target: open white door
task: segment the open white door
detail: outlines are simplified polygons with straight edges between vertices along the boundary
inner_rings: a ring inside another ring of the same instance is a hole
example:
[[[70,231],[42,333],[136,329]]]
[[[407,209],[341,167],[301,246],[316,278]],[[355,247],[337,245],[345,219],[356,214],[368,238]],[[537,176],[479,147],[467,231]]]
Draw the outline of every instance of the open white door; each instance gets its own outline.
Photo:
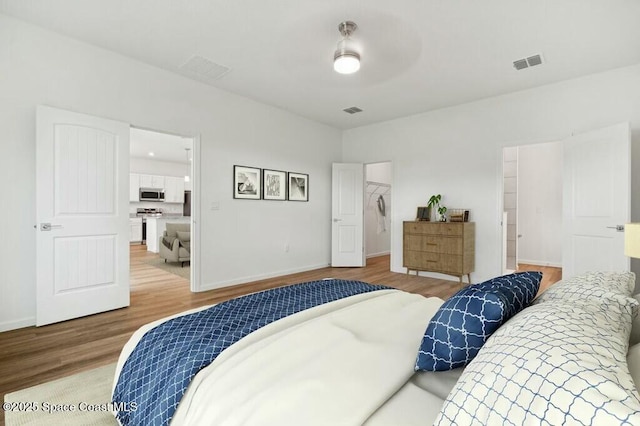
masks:
[[[129,124],[43,106],[37,108],[36,182],[37,256],[36,262],[37,278],[37,309],[36,324],[39,326],[123,307],[129,305],[129,228],[128,224]]]
[[[331,266],[336,267],[360,267],[365,266],[364,242],[364,213],[363,209],[364,187],[364,164],[334,163],[332,169],[332,247]]]
[[[624,240],[623,225],[629,222],[630,216],[630,130],[628,122],[617,125],[570,137],[563,141],[563,161],[564,165],[563,180],[563,276],[568,277],[588,271],[600,270],[609,271],[629,271],[629,260],[624,254]]]

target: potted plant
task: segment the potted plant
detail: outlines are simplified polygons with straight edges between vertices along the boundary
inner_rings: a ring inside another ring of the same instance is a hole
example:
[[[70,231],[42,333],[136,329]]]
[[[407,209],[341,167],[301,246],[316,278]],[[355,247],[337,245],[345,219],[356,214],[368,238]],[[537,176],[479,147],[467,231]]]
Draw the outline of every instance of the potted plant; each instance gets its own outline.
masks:
[[[436,195],[432,195],[429,200],[428,203],[428,207],[432,209],[432,211],[437,210],[437,211],[440,216],[439,220],[443,222],[446,222],[446,218],[445,214],[447,210],[448,209],[444,206],[439,204],[442,199],[441,193]]]

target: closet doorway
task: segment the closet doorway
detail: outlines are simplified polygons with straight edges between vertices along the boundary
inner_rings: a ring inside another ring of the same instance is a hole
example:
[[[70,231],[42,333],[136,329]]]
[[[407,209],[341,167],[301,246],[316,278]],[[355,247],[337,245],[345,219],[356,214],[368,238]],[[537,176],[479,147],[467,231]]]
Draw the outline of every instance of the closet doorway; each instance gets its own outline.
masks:
[[[383,256],[389,256],[391,248],[391,233],[390,226],[392,194],[392,162],[380,162],[365,165],[365,186],[364,209],[364,223],[365,257],[369,258]]]
[[[519,264],[562,268],[563,179],[563,158],[562,145],[559,141],[503,148],[503,204],[504,208],[503,219],[504,224],[503,255],[504,272],[509,273],[520,269]]]

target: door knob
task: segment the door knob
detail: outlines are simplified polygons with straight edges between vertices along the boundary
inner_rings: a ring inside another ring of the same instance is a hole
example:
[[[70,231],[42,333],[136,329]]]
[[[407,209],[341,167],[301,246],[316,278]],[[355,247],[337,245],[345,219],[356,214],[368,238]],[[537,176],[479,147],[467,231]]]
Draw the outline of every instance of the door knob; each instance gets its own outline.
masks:
[[[617,225],[615,226],[608,226],[605,228],[610,229],[614,229],[619,232],[623,232],[624,230],[624,225]]]
[[[335,218],[334,217],[333,222],[338,222],[343,220],[341,219]]]
[[[63,226],[61,225],[53,225],[50,223],[41,223],[40,226],[40,230],[43,231],[49,231],[52,229],[56,229],[63,228]]]

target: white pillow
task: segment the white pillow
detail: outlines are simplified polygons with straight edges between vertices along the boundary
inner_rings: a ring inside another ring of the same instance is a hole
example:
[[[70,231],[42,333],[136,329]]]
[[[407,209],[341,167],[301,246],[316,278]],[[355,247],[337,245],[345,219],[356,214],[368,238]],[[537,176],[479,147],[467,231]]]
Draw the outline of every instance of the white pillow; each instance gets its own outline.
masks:
[[[630,347],[640,343],[640,315],[635,315],[637,316],[633,319],[631,331],[629,343]],[[640,302],[640,294],[635,294],[634,298]]]
[[[632,272],[588,272],[561,281],[551,286],[533,301],[533,305],[553,300],[569,302],[581,302],[587,299],[600,299],[608,294],[616,294],[626,296],[631,296],[635,288],[635,274]]]
[[[435,424],[440,425],[487,424],[603,424],[640,424],[640,399],[627,365],[627,350],[632,318],[639,304],[631,297],[615,295],[598,300],[594,298],[578,303],[553,300],[526,308],[506,323],[490,337],[474,360],[468,365],[446,401]]]
[[[637,392],[640,387],[640,344],[637,344],[630,347],[627,356],[627,362],[628,368],[633,380],[636,387]]]

